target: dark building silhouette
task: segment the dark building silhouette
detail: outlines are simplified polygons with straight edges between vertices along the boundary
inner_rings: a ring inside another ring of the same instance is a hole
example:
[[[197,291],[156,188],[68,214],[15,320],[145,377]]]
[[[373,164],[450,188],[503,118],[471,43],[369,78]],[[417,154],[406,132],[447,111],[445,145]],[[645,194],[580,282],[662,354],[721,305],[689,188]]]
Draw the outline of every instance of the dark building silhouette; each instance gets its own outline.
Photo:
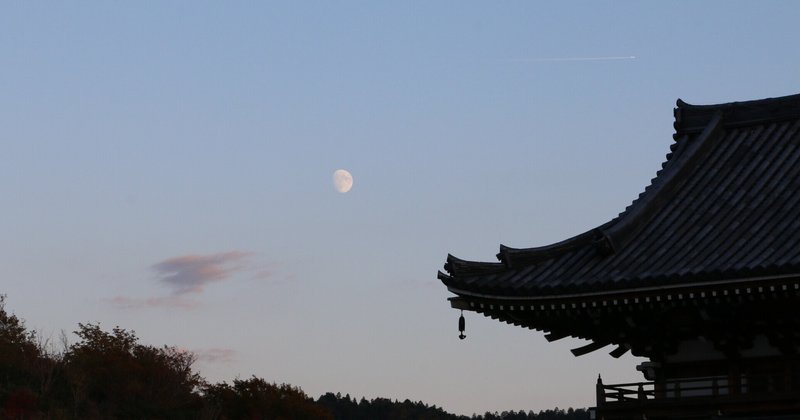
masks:
[[[544,331],[549,341],[569,336],[590,340],[591,344],[571,350],[577,356],[611,345],[610,355],[617,358],[627,352],[650,359],[638,366],[646,382],[615,385],[604,384],[598,377],[596,419],[736,418],[759,419],[800,419],[800,172],[800,95],[777,98],[703,106],[691,105],[679,100],[674,111],[674,141],[660,171],[641,195],[616,218],[592,230],[550,246],[522,249],[501,246],[495,263],[465,261],[449,255],[440,279],[455,296],[449,299],[453,308],[479,313],[518,326]]]

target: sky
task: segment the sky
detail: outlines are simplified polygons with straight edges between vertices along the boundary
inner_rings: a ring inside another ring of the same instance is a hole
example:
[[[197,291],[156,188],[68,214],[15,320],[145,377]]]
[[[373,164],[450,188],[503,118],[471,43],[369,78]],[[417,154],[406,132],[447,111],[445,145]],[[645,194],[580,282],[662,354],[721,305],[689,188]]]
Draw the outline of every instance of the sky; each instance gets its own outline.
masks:
[[[519,248],[546,245],[586,231],[615,217],[648,185],[672,144],[673,107],[677,98],[699,105],[798,94],[800,3],[771,1],[639,2],[408,1],[398,2],[5,2],[0,17],[0,293],[7,294],[7,308],[26,320],[28,327],[54,337],[87,321],[134,330],[144,344],[177,346],[196,352],[198,371],[212,382],[257,376],[302,387],[312,398],[329,391],[357,396],[420,400],[455,413],[592,406],[597,374],[607,383],[642,380],[633,367],[643,360],[628,355],[615,360],[602,350],[576,359],[568,350],[585,343],[571,338],[548,344],[542,334],[466,313],[467,340],[458,340],[458,312],[449,306],[447,289],[435,278],[448,253],[469,260],[494,261],[500,243]],[[348,169],[355,180],[351,191],[338,194],[330,179],[336,169]]]

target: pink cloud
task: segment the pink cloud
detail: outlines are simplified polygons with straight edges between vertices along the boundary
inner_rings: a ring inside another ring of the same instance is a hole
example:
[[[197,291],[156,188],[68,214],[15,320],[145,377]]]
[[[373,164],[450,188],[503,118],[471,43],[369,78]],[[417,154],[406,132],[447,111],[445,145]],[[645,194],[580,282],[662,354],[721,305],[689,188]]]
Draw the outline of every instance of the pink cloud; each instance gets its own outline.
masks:
[[[253,277],[253,279],[258,280],[265,280],[273,277],[275,274],[274,270],[270,269],[262,269],[257,271]]]
[[[175,295],[202,292],[204,287],[209,283],[222,281],[228,278],[235,272],[243,268],[243,259],[251,254],[238,251],[229,252],[207,255],[188,255],[175,257],[156,263],[152,267],[160,276],[159,280],[172,288]]]
[[[115,306],[124,309],[159,308],[192,309],[199,307],[200,303],[187,297],[201,293],[208,284],[227,280],[236,273],[241,273],[245,278],[249,277],[253,280],[266,280],[270,279],[275,283],[275,276],[279,277],[273,264],[261,264],[253,263],[246,260],[253,254],[236,250],[214,254],[204,255],[191,254],[169,258],[154,264],[150,267],[156,272],[158,281],[168,286],[172,291],[171,295],[141,298],[125,296],[117,296],[107,300]],[[294,277],[290,274],[283,277],[283,281],[290,280]]]

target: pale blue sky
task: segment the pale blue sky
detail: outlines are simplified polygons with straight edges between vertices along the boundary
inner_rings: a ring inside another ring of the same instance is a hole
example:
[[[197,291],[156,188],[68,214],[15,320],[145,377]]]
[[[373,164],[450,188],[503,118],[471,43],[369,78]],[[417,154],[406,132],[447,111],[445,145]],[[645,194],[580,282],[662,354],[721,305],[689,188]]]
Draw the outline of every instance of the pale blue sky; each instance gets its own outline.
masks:
[[[92,321],[134,329],[146,343],[179,345],[205,356],[196,366],[212,381],[255,375],[300,386],[314,397],[326,391],[424,401],[458,413],[593,405],[596,374],[613,381],[638,380],[631,357],[614,360],[603,351],[576,359],[567,351],[581,342],[546,343],[542,335],[467,313],[467,340],[457,340],[457,312],[449,308],[447,291],[434,277],[449,252],[466,259],[492,260],[499,244],[523,247],[549,244],[601,224],[623,210],[654,176],[671,144],[672,109],[677,98],[700,104],[798,94],[800,4],[787,2],[229,2],[133,2],[5,3],[0,13],[0,189],[4,217],[0,221],[0,292],[9,294],[8,307],[47,334]],[[351,193],[336,194],[329,178],[337,168],[348,168],[356,180]],[[590,58],[635,55],[631,60],[536,61],[557,58]]]

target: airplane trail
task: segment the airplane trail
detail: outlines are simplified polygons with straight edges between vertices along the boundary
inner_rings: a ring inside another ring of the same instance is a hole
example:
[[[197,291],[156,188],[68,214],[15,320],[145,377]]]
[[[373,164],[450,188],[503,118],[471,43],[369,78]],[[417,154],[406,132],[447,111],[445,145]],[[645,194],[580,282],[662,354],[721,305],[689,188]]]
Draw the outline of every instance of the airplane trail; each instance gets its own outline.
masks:
[[[554,62],[587,61],[596,61],[619,60],[632,60],[636,59],[636,56],[606,56],[602,57],[572,57],[550,58],[528,59],[516,59],[510,60],[517,62]]]

